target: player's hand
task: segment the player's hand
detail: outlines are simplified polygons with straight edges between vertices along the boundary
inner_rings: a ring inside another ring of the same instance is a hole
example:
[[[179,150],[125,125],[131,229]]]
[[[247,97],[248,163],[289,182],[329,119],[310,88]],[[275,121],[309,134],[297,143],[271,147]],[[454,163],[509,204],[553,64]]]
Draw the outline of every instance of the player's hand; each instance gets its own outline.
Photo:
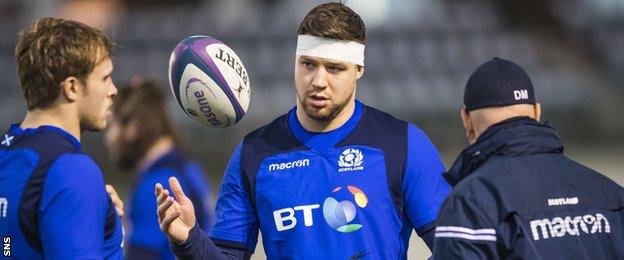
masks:
[[[124,209],[124,204],[123,202],[116,191],[112,185],[107,185],[105,186],[107,193],[108,193],[117,212],[120,218],[123,218],[125,214]]]
[[[178,244],[185,242],[188,237],[190,229],[195,225],[196,219],[192,202],[183,192],[179,182],[174,176],[169,179],[169,184],[176,198],[171,197],[168,190],[164,189],[160,183],[157,183],[155,187],[155,193],[158,207],[157,208],[158,219],[161,231],[168,236],[169,240]]]

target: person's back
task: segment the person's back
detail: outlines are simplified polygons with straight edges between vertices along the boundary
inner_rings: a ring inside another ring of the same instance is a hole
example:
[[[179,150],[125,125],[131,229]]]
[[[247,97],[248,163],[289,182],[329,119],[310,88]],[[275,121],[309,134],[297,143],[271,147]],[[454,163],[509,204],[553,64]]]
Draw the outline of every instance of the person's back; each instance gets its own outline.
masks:
[[[562,145],[553,129],[528,118],[519,118],[514,121],[503,123],[490,128],[483,135],[483,145],[472,146],[466,154],[480,154],[463,160],[464,167],[472,163],[478,164],[481,158],[489,158],[486,162],[457,185],[449,197],[443,212],[457,212],[440,218],[436,237],[462,237],[485,242],[480,246],[491,246],[492,255],[480,254],[480,258],[569,259],[614,259],[624,257],[624,240],[621,235],[624,218],[624,189],[606,177],[564,156]],[[445,242],[436,244],[436,251],[457,250],[456,256],[466,257],[468,248],[445,247]],[[460,173],[460,169],[452,169],[449,173],[451,178]],[[453,227],[464,227],[473,230],[462,230]]]
[[[481,66],[473,75],[466,88],[466,109],[462,114],[468,138],[473,144],[464,150],[445,176],[455,188],[442,208],[437,224],[434,259],[499,259],[620,259],[624,257],[624,239],[622,235],[624,223],[624,189],[608,178],[564,156],[562,144],[557,133],[552,127],[538,122],[540,111],[539,104],[534,102],[532,86],[524,71],[508,61],[496,59]],[[511,102],[502,98],[508,90],[505,86],[528,89],[525,101],[511,94]],[[481,78],[497,78],[493,87]],[[491,106],[490,100],[499,100],[502,107]],[[499,77],[484,77],[490,73],[496,73]]]
[[[0,229],[3,235],[9,236],[11,240],[11,251],[14,257],[26,259],[55,258],[78,258],[82,257],[95,258],[120,258],[122,235],[120,223],[104,187],[103,176],[97,165],[88,156],[81,152],[80,143],[68,133],[59,128],[45,125],[35,129],[22,129],[16,124],[4,136],[4,141],[0,147],[0,197],[4,199],[5,207],[0,210]]]

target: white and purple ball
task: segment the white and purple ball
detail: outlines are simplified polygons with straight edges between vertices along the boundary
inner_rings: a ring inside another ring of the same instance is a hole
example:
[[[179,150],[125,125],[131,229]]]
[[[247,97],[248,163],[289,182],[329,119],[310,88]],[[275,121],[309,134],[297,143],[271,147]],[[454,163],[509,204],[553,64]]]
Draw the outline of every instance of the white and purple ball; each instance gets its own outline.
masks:
[[[241,60],[233,50],[219,40],[206,36],[192,36],[181,41],[172,52],[169,64],[169,80],[172,91],[178,103],[187,115],[207,126],[221,128],[233,125],[242,119],[248,108],[250,97],[250,84],[247,72]]]

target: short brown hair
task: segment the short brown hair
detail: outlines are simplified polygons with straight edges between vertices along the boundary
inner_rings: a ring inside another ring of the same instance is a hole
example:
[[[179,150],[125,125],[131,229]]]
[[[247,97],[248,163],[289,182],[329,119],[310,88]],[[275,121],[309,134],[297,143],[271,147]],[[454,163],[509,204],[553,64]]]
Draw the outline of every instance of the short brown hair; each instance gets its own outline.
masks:
[[[18,65],[18,71],[28,110],[48,107],[56,100],[60,93],[60,83],[72,75],[84,83],[87,77],[98,64],[111,56],[115,44],[107,38],[101,31],[78,22],[56,18],[42,18],[33,22],[31,26],[20,32],[19,41],[15,50],[15,55]]]
[[[358,42],[364,44],[366,40],[366,29],[364,23],[358,14],[348,7],[341,3],[327,3],[316,6],[308,13],[300,24],[298,30],[298,35],[310,35],[319,37]]]
[[[152,81],[145,81],[133,85],[120,88],[116,96],[112,107],[112,111],[114,118],[119,124],[122,129],[126,128],[131,122],[138,127],[135,138],[122,145],[119,149],[124,149],[123,151],[119,151],[122,155],[119,163],[122,168],[133,169],[141,159],[159,138],[167,136],[173,138],[174,142],[179,146],[179,139],[176,133],[167,111],[167,103],[160,85]]]

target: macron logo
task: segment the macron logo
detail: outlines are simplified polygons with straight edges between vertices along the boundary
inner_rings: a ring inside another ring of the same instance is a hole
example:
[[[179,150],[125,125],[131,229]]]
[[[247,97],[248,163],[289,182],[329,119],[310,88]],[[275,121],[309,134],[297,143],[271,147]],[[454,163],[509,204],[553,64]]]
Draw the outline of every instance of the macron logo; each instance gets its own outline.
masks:
[[[269,167],[269,171],[281,170],[288,169],[304,167],[308,167],[310,164],[309,159],[302,159],[294,161],[283,163],[278,163],[270,164]]]
[[[528,90],[524,89],[520,90],[514,90],[514,96],[515,100],[528,100],[529,98],[528,94]]]
[[[568,216],[564,217],[556,217],[552,219],[538,219],[530,221],[530,224],[533,237],[535,241],[542,239],[557,238],[568,235],[579,236],[583,233],[587,234],[604,233],[610,233],[610,224],[608,220],[604,215],[598,213],[594,215],[588,214],[588,215],[572,217]]]

